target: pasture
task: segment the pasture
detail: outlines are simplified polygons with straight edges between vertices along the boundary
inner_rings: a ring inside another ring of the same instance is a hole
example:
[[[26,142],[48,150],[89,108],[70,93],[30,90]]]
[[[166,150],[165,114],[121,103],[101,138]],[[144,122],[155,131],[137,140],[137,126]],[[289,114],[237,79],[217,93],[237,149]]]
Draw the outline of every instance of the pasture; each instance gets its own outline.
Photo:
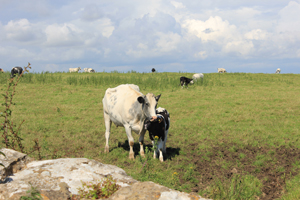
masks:
[[[33,140],[37,137],[42,148],[43,159],[70,157],[85,157],[123,168],[127,174],[140,181],[152,181],[181,191],[198,193],[202,196],[217,199],[266,199],[300,199],[299,175],[300,161],[300,124],[299,120],[300,112],[300,74],[279,74],[219,73],[204,74],[204,79],[186,89],[179,86],[179,76],[185,76],[191,78],[193,73],[137,73],[133,72],[123,73],[104,73],[47,73],[25,74],[17,87],[13,102],[17,103],[12,108],[12,119],[17,126],[25,119],[20,131],[24,146],[29,151],[33,144]],[[104,154],[105,138],[104,134],[105,130],[103,115],[102,99],[107,88],[127,83],[138,85],[143,94],[150,92],[156,95],[161,94],[158,105],[167,109],[170,114],[171,122],[167,144],[167,154],[163,163],[152,158],[152,146],[148,134],[145,135],[146,157],[142,158],[138,155],[139,150],[138,137],[134,132],[135,146],[135,160],[128,160],[129,147],[124,127],[116,127],[113,123],[110,138],[110,154]],[[9,73],[0,74],[1,90],[4,94]],[[29,156],[37,158],[36,151]],[[5,147],[1,142],[0,147]]]

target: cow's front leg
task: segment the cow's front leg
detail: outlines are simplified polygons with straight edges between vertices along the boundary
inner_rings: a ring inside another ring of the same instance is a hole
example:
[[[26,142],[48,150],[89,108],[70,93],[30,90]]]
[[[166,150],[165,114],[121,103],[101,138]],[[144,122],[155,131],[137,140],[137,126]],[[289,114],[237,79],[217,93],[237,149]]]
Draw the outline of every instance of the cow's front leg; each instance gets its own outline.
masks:
[[[134,140],[132,136],[131,129],[129,125],[124,125],[125,129],[128,139],[129,147],[130,145],[129,159],[132,159],[133,161],[134,157],[134,152],[133,150]]]
[[[105,133],[106,143],[104,152],[107,153],[109,153],[109,141],[111,126],[111,121],[109,116],[104,110],[104,117],[106,130]]]
[[[143,157],[145,157],[143,145],[144,141],[144,135],[146,131],[147,130],[142,130],[140,133],[139,141],[140,147],[140,155]]]

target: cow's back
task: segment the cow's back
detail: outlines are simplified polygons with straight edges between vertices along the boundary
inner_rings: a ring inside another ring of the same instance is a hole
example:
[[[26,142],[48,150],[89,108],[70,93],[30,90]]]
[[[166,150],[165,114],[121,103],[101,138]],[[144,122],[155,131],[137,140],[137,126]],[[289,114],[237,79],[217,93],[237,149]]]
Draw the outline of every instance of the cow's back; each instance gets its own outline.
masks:
[[[136,117],[134,115],[137,113],[142,113],[136,111],[140,109],[140,105],[137,100],[138,97],[143,95],[143,94],[139,92],[139,88],[137,85],[129,84],[124,84],[118,86],[114,88],[109,88],[106,90],[105,95],[102,101],[103,103],[103,109],[110,117],[113,122],[117,125],[122,125],[127,122],[131,120]]]

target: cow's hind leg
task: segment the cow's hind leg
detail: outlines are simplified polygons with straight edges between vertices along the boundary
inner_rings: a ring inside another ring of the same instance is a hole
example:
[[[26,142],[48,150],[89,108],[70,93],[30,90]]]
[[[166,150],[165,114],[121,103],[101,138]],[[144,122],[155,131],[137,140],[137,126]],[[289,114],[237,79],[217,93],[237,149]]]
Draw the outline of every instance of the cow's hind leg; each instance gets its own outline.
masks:
[[[109,139],[111,127],[111,121],[109,115],[104,112],[105,128],[106,128],[105,135],[106,140],[106,144],[104,152],[107,153],[109,153]]]
[[[134,140],[132,136],[132,132],[130,127],[127,123],[127,125],[124,125],[125,129],[128,139],[129,147],[130,145],[129,159],[134,159],[134,152],[133,150]]]

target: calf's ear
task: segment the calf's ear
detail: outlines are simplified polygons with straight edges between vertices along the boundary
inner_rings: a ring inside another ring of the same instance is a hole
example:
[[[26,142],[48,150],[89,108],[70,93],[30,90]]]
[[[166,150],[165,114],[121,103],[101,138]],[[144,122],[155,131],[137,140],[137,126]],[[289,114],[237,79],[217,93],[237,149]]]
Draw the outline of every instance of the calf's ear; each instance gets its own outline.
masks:
[[[141,96],[140,95],[137,99],[140,104],[141,102],[141,104],[145,102],[145,99]]]
[[[160,98],[161,94],[155,97],[155,98],[158,103],[159,98]]]

